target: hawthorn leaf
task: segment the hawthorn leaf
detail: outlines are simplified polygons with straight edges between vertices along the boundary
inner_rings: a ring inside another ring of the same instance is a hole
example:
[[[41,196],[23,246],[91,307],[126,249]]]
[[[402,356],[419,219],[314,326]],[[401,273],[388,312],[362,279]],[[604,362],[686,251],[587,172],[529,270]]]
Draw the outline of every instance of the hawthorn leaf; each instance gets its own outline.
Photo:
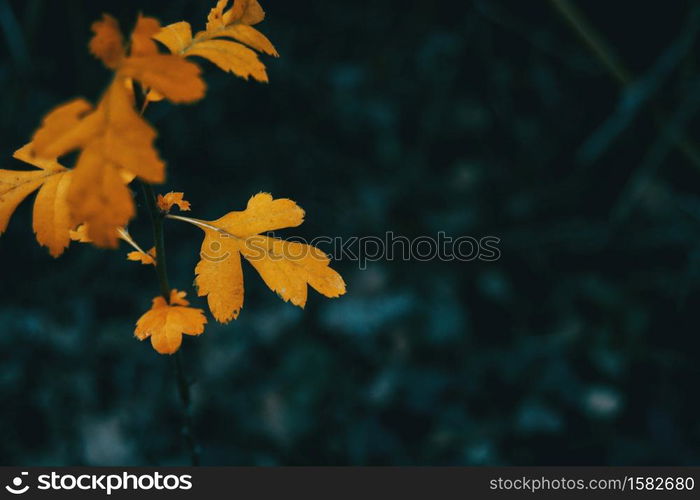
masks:
[[[263,20],[264,13],[257,0],[235,0],[233,6],[227,11],[228,0],[219,0],[208,16],[205,30],[197,33],[193,38],[190,24],[184,21],[168,25],[155,34],[154,38],[164,44],[171,52],[185,57],[198,56],[207,59],[225,71],[233,73],[245,79],[251,77],[262,82],[268,82],[268,77],[264,65],[259,59],[254,50],[278,57],[279,55],[271,42],[260,32],[251,26]],[[230,38],[237,41],[214,40],[219,38]]]
[[[204,96],[206,87],[200,75],[201,71],[198,66],[177,56],[159,53],[157,44],[153,41],[153,36],[160,31],[161,27],[157,19],[140,15],[130,38],[130,50],[127,56],[124,46],[124,40],[116,20],[106,13],[101,20],[95,22],[92,27],[94,35],[89,44],[90,52],[102,61],[107,67],[116,71],[118,76],[132,78],[140,82],[144,88],[154,90],[160,95],[176,103],[195,102]]]
[[[216,65],[222,70],[233,73],[242,78],[247,79],[251,76],[255,79],[262,82],[268,82],[268,78],[264,64],[258,58],[257,53],[241,44],[235,42],[222,40],[204,40],[193,45],[187,50],[186,55],[203,57]]]
[[[190,23],[184,21],[174,23],[162,28],[159,32],[154,35],[153,38],[164,44],[173,54],[183,54],[192,42],[192,32]]]
[[[132,251],[127,254],[127,259],[131,261],[139,262],[145,265],[156,265],[156,250],[153,246],[148,252],[144,252],[140,250]]]
[[[131,193],[115,165],[105,161],[98,147],[92,145],[84,149],[73,172],[74,177],[67,197],[75,219],[87,225],[89,237],[95,245],[102,247],[115,248],[118,240],[117,229],[125,226],[135,214],[135,207]]]
[[[150,183],[161,183],[164,179],[164,165],[153,145],[156,135],[155,131],[133,108],[133,94],[127,87],[123,78],[119,77],[114,80],[105,93],[96,109],[92,108],[88,102],[82,99],[73,100],[50,111],[43,120],[41,126],[35,133],[32,140],[34,155],[40,158],[58,158],[74,150],[94,146],[98,149],[104,160],[137,176]]]
[[[318,248],[303,243],[287,241],[259,234],[268,231],[298,226],[303,222],[304,211],[290,199],[273,199],[269,193],[259,193],[250,199],[245,210],[232,212],[214,221],[203,221],[180,216],[168,216],[189,222],[201,228],[205,234],[200,253],[201,259],[195,269],[195,281],[199,296],[207,296],[209,308],[217,321],[224,323],[237,318],[243,305],[244,285],[241,264],[241,255],[256,269],[268,287],[275,292],[284,300],[303,308],[307,300],[307,289],[309,285],[326,297],[337,297],[345,293],[346,287],[342,277],[329,266],[330,258]]]
[[[186,294],[173,289],[168,302],[161,296],[154,298],[151,309],[141,316],[136,325],[135,334],[141,341],[150,337],[153,348],[161,354],[173,354],[180,348],[183,334],[190,335],[199,335],[204,332],[204,326],[207,322],[204,311],[200,309],[189,307],[189,303],[185,298]]]
[[[224,24],[229,25],[237,22],[248,25],[254,25],[264,20],[265,13],[257,0],[235,0],[233,6],[230,10],[223,14],[223,20]],[[229,2],[221,1],[218,3],[226,5]]]
[[[33,229],[39,244],[48,248],[50,253],[54,257],[60,256],[70,243],[70,237],[69,232],[73,225],[73,220],[67,198],[73,176],[70,170],[56,175],[49,177],[38,192],[35,201],[33,211]]]
[[[197,101],[204,96],[206,87],[200,75],[201,71],[197,65],[187,61],[180,57],[167,54],[155,54],[149,56],[129,57],[122,64],[120,70],[121,74],[138,80],[142,85],[157,92],[174,103],[187,103]]]
[[[190,203],[184,199],[184,193],[180,192],[170,192],[164,195],[159,194],[157,198],[157,204],[160,210],[164,212],[169,212],[173,206],[177,206],[181,211],[190,211],[191,207]]]
[[[23,200],[34,191],[39,189],[33,208],[33,228],[39,244],[48,248],[50,253],[54,257],[61,255],[70,242],[69,232],[72,226],[72,220],[67,201],[67,193],[72,177],[72,172],[61,165],[55,160],[33,158],[31,154],[31,142],[13,153],[14,158],[38,168],[40,170],[24,171],[0,170],[0,235],[5,230],[12,214]]]
[[[156,19],[139,14],[137,22],[131,35],[130,57],[147,56],[158,54],[158,47],[151,37],[161,29],[160,22]]]
[[[111,69],[116,69],[125,55],[124,44],[123,38],[117,20],[108,14],[103,14],[102,19],[94,22],[91,27],[94,34],[93,38],[89,41],[89,49],[90,53],[103,62],[105,66]]]
[[[133,107],[133,95],[122,77],[116,77],[95,109],[82,99],[74,100],[55,109],[46,116],[40,128],[34,134],[32,150],[36,159],[55,158],[77,149],[81,149],[72,177],[67,197],[72,215],[75,223],[89,223],[89,235],[96,245],[106,247],[115,247],[117,240],[115,234],[116,229],[126,225],[135,213],[134,202],[126,185],[134,175],[150,183],[162,182],[164,178],[164,165],[153,145],[156,135],[155,130],[137,114]]]

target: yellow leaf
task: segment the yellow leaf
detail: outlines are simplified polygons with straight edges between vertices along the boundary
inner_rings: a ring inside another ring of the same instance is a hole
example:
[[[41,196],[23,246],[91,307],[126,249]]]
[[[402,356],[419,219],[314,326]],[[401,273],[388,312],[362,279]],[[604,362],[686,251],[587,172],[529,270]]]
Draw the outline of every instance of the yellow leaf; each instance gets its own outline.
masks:
[[[40,187],[34,204],[33,215],[33,227],[39,244],[47,247],[54,258],[61,255],[70,242],[69,233],[72,226],[72,219],[66,198],[71,179],[71,172],[54,160],[39,160],[31,157],[32,144],[27,144],[14,153],[13,157],[41,169],[30,171],[18,171],[0,170],[0,235],[6,228],[10,217],[20,202],[33,191]]]
[[[268,82],[264,64],[258,58],[257,54],[247,47],[278,57],[278,53],[270,41],[251,25],[261,21],[265,16],[257,0],[242,1],[236,0],[232,8],[225,12],[228,0],[219,0],[208,16],[205,31],[198,32],[193,39],[190,25],[186,22],[178,22],[162,28],[153,38],[164,44],[173,54],[178,54],[186,57],[195,56],[206,58],[224,70],[246,79],[251,76],[258,81]],[[232,38],[241,43],[213,39],[222,37]]]
[[[259,60],[257,54],[250,49],[239,43],[221,40],[205,40],[192,45],[186,52],[186,56],[199,56],[209,60],[224,71],[231,72],[242,78],[246,79],[250,76],[261,82],[268,82],[268,78],[266,72],[264,64]]]
[[[280,57],[275,48],[267,37],[253,27],[243,24],[235,24],[216,33],[213,37],[226,37],[235,39],[247,45],[256,50],[275,57]]]
[[[123,38],[117,21],[111,16],[107,14],[103,14],[102,20],[96,21],[92,24],[91,28],[94,33],[93,37],[89,43],[89,49],[92,54],[103,62],[109,69],[116,69],[119,64],[125,55],[123,43]]]
[[[190,203],[183,199],[184,193],[180,192],[170,192],[165,195],[159,194],[157,198],[157,204],[160,210],[164,212],[169,212],[174,205],[177,205],[181,211],[189,211],[191,207]]]
[[[200,309],[189,307],[189,302],[184,298],[186,294],[173,289],[168,303],[160,296],[153,299],[152,307],[137,322],[135,332],[136,337],[142,340],[150,337],[153,348],[161,354],[172,354],[178,350],[181,344],[183,334],[192,335],[198,335],[204,332],[204,326],[207,322],[204,312]]]
[[[269,288],[278,293],[283,299],[301,307],[307,302],[307,284],[327,297],[337,297],[345,293],[345,284],[341,276],[329,267],[330,259],[316,247],[296,242],[290,242],[258,234],[263,232],[301,225],[305,212],[290,199],[274,199],[268,193],[259,193],[249,200],[246,210],[230,213],[215,221],[201,221],[180,216],[169,216],[192,223],[204,230],[205,236],[200,253],[201,259],[195,269],[195,282],[200,296],[207,296],[209,307],[214,317],[219,321],[225,323],[237,317],[243,305],[244,286],[240,255],[244,256],[259,273]]]
[[[233,7],[223,15],[223,22],[228,25],[235,22],[239,22],[248,25],[254,25],[262,21],[265,17],[265,13],[257,0],[234,0]]]
[[[224,10],[228,4],[228,0],[217,0],[216,4],[210,11],[207,17],[206,31],[211,32],[218,29],[225,27],[225,24],[223,20]]]
[[[217,231],[205,229],[205,237],[201,247],[200,255],[201,259],[196,266],[195,271],[196,276],[195,283],[197,287],[199,296],[207,296],[209,309],[216,320],[222,323],[226,323],[238,317],[244,301],[244,285],[239,248],[237,242],[232,239],[221,238]]]
[[[152,37],[161,42],[174,54],[182,54],[185,49],[192,43],[192,33],[190,23],[183,21],[171,24],[163,28]]]
[[[40,245],[46,246],[53,257],[58,257],[70,244],[69,232],[73,225],[71,213],[67,200],[67,195],[72,179],[72,171],[65,172],[48,178],[38,193],[35,201],[33,213],[33,229]]]
[[[48,176],[53,175],[44,171],[17,171],[0,169],[0,234],[6,230],[10,218],[20,203],[31,193],[41,186]]]
[[[147,253],[140,251],[132,251],[127,254],[127,260],[133,261],[140,262],[145,265],[155,265],[156,251],[154,246]]]

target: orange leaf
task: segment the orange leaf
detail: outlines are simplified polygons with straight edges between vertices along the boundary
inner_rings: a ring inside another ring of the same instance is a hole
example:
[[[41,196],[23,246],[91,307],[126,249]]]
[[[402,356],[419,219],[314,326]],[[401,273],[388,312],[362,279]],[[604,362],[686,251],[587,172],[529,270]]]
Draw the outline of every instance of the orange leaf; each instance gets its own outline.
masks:
[[[130,56],[144,56],[158,54],[157,46],[151,37],[161,29],[160,22],[154,18],[139,15],[136,25],[131,35],[131,41]]]
[[[200,76],[199,67],[178,57],[158,53],[158,48],[152,37],[161,30],[159,21],[155,18],[139,16],[130,40],[130,55],[126,56],[123,46],[123,38],[116,20],[105,13],[102,20],[95,22],[92,27],[95,34],[89,44],[90,51],[104,62],[107,67],[116,70],[118,77],[127,77],[137,79],[145,89],[154,89],[159,94],[177,103],[195,101],[202,98],[205,92],[205,85]]]
[[[153,348],[161,354],[172,354],[178,350],[181,344],[183,334],[192,335],[198,335],[204,332],[204,326],[207,322],[204,312],[200,309],[189,307],[189,302],[184,298],[186,294],[173,289],[168,304],[162,296],[154,298],[151,309],[141,316],[136,325],[135,334],[141,341],[150,337]]]
[[[156,54],[148,56],[128,57],[121,66],[120,71],[123,75],[134,78],[147,88],[156,90],[160,94],[175,103],[193,102],[200,99],[204,96],[206,87],[200,75],[201,71],[197,65],[187,61],[178,56],[165,54]]]
[[[92,54],[103,62],[109,69],[116,69],[119,64],[125,55],[123,43],[123,38],[117,21],[111,16],[107,14],[103,14],[103,19],[93,23],[91,28],[94,33],[93,37],[89,43],[89,49]]]
[[[37,158],[53,158],[77,149],[81,149],[72,177],[67,197],[75,223],[89,223],[89,236],[97,246],[116,247],[116,229],[126,225],[135,212],[133,200],[126,185],[134,174],[151,183],[163,182],[164,178],[164,165],[153,146],[156,133],[133,109],[133,96],[121,77],[117,77],[105,93],[97,108],[88,113],[91,108],[85,100],[75,100],[59,107],[48,114],[41,127],[34,135],[33,150]]]
[[[87,101],[80,99],[73,100],[52,110],[44,119],[40,128],[35,132],[32,142],[35,155],[41,158],[57,158],[77,149],[95,146],[105,161],[134,174],[151,183],[158,183],[164,181],[164,165],[153,146],[156,133],[133,109],[133,95],[126,85],[123,78],[119,77],[114,80],[102,98],[97,108],[93,110]]]
[[[135,214],[135,208],[131,193],[115,165],[105,161],[103,156],[98,146],[90,146],[83,150],[73,171],[74,176],[68,196],[69,205],[76,220],[87,224],[89,237],[95,245],[110,248],[116,247],[118,238],[117,229],[125,226]]]
[[[337,297],[345,293],[345,284],[341,276],[329,267],[330,259],[316,247],[296,242],[290,242],[258,234],[263,232],[301,225],[305,212],[290,199],[274,199],[268,193],[259,193],[249,200],[246,210],[230,213],[215,221],[202,221],[180,216],[169,216],[193,223],[205,231],[205,237],[201,249],[201,259],[195,270],[198,295],[207,297],[211,312],[218,321],[225,323],[237,317],[243,305],[244,287],[240,255],[244,256],[259,273],[269,288],[278,293],[279,297],[303,308],[307,299],[307,284],[326,297]]]
[[[41,126],[34,134],[32,141],[33,147],[38,156],[45,158],[57,158],[81,146],[94,136],[96,127],[100,125],[101,118],[93,110],[92,105],[85,100],[78,98],[61,105],[53,109],[43,118]]]
[[[190,211],[190,203],[183,199],[184,193],[180,192],[170,192],[165,195],[158,195],[157,200],[157,204],[160,210],[164,212],[169,212],[174,205],[177,205],[180,210],[185,211]]]
[[[154,246],[146,253],[139,251],[132,251],[127,254],[127,260],[133,261],[140,262],[145,265],[155,265],[156,251]]]
[[[88,235],[88,226],[85,224],[81,224],[77,227],[69,231],[69,236],[72,241],[76,241],[82,243],[92,243],[92,241]]]

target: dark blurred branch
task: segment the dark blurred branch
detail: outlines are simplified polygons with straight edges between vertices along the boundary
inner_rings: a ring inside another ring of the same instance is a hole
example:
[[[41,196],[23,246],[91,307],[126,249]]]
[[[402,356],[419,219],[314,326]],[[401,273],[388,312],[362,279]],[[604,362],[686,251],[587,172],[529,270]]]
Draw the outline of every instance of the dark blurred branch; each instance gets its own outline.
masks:
[[[679,35],[661,55],[650,69],[645,74],[623,87],[623,94],[616,109],[605,121],[586,141],[577,154],[578,158],[583,164],[590,164],[596,161],[625,129],[629,126],[645,106],[653,99],[654,95],[661,87],[667,78],[688,54],[693,45],[700,27],[700,7],[692,9],[682,30]],[[667,129],[665,119],[660,128]],[[682,132],[682,128],[676,130]]]
[[[184,439],[186,440],[190,453],[191,462],[194,467],[200,465],[200,450],[193,431],[193,422],[191,405],[190,384],[185,375],[183,364],[181,351],[179,350],[174,354],[177,380],[179,394],[183,405],[184,419],[184,423],[182,431]]]
[[[633,83],[634,78],[631,73],[624,65],[604,39],[588,22],[582,13],[571,0],[549,0],[555,9],[589,48],[610,74],[624,89]],[[681,130],[673,134],[673,143],[676,148],[683,153],[693,166],[700,170],[700,150],[685,135]],[[657,125],[662,129],[667,120],[667,114],[659,106],[654,104],[652,108]]]
[[[636,168],[633,175],[627,182],[619,198],[612,211],[612,217],[614,221],[623,220],[628,214],[633,204],[648,184],[653,175],[672,149],[674,142],[690,120],[700,109],[700,81],[696,80],[695,84],[691,86],[686,98],[681,102],[676,111],[665,124],[659,136],[654,142],[643,159],[641,164]]]
[[[571,0],[551,0],[550,1],[557,11],[567,22],[570,26],[601,62],[615,79],[624,86],[632,82],[633,78],[629,72],[620,61],[612,49],[590,24],[586,20],[582,13]]]
[[[0,26],[4,35],[5,43],[14,63],[19,67],[26,67],[29,61],[28,52],[24,40],[23,35],[13,11],[7,0],[0,0]]]
[[[510,14],[508,9],[498,5],[494,0],[474,0],[474,7],[476,12],[495,25],[520,38],[537,50],[547,55],[556,59],[562,64],[567,65],[575,69],[581,69],[564,53],[558,49],[560,45],[551,43],[547,40],[541,37],[532,35],[537,32],[535,27]]]

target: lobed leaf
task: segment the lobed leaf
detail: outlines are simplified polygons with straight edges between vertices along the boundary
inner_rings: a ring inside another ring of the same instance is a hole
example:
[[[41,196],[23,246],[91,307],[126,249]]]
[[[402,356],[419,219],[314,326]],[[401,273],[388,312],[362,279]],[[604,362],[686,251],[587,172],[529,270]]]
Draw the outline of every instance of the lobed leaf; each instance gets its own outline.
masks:
[[[204,312],[200,309],[189,307],[189,303],[185,298],[185,293],[172,289],[169,303],[161,296],[154,298],[151,309],[141,316],[137,322],[135,332],[136,337],[142,340],[150,337],[153,348],[161,354],[172,354],[178,350],[182,342],[182,335],[200,335],[204,330],[204,326],[207,322]]]
[[[180,192],[170,192],[164,195],[159,194],[157,198],[157,204],[160,210],[164,212],[169,212],[173,206],[177,206],[182,211],[190,211],[191,207],[190,203],[184,199],[184,193]]]
[[[5,230],[11,216],[22,201],[35,190],[39,189],[33,211],[33,228],[40,245],[47,247],[54,258],[61,255],[70,242],[69,233],[72,226],[71,214],[66,199],[71,180],[71,172],[54,160],[32,158],[31,153],[32,145],[30,143],[16,151],[13,156],[18,159],[38,168],[40,170],[22,171],[0,170],[0,234]]]
[[[117,20],[108,14],[103,14],[103,18],[93,23],[91,28],[94,33],[93,37],[89,43],[89,52],[99,59],[110,69],[116,69],[125,55],[124,44],[123,38]]]
[[[286,301],[301,307],[305,306],[307,299],[307,287],[310,286],[326,297],[337,297],[345,293],[346,288],[342,277],[329,267],[330,259],[325,253],[310,245],[264,236],[258,233],[301,225],[305,212],[290,199],[274,199],[268,193],[259,193],[249,200],[246,210],[230,213],[215,221],[201,221],[176,216],[199,226],[205,233],[200,254],[201,258],[195,269],[195,282],[200,296],[206,296],[210,310],[217,321],[224,323],[237,318],[244,302],[244,284],[241,263],[241,255],[252,264],[268,287]]]
[[[225,11],[229,1],[219,0],[208,16],[205,30],[200,32],[193,38],[190,24],[186,22],[174,23],[163,28],[153,37],[162,43],[174,54],[186,57],[196,56],[205,58],[227,72],[231,72],[244,79],[251,77],[262,82],[268,82],[268,77],[264,65],[259,59],[254,50],[278,57],[278,53],[268,38],[250,25],[263,21],[264,13],[256,0],[244,1],[236,0],[231,9]],[[232,38],[238,42],[219,40],[219,38]]]

